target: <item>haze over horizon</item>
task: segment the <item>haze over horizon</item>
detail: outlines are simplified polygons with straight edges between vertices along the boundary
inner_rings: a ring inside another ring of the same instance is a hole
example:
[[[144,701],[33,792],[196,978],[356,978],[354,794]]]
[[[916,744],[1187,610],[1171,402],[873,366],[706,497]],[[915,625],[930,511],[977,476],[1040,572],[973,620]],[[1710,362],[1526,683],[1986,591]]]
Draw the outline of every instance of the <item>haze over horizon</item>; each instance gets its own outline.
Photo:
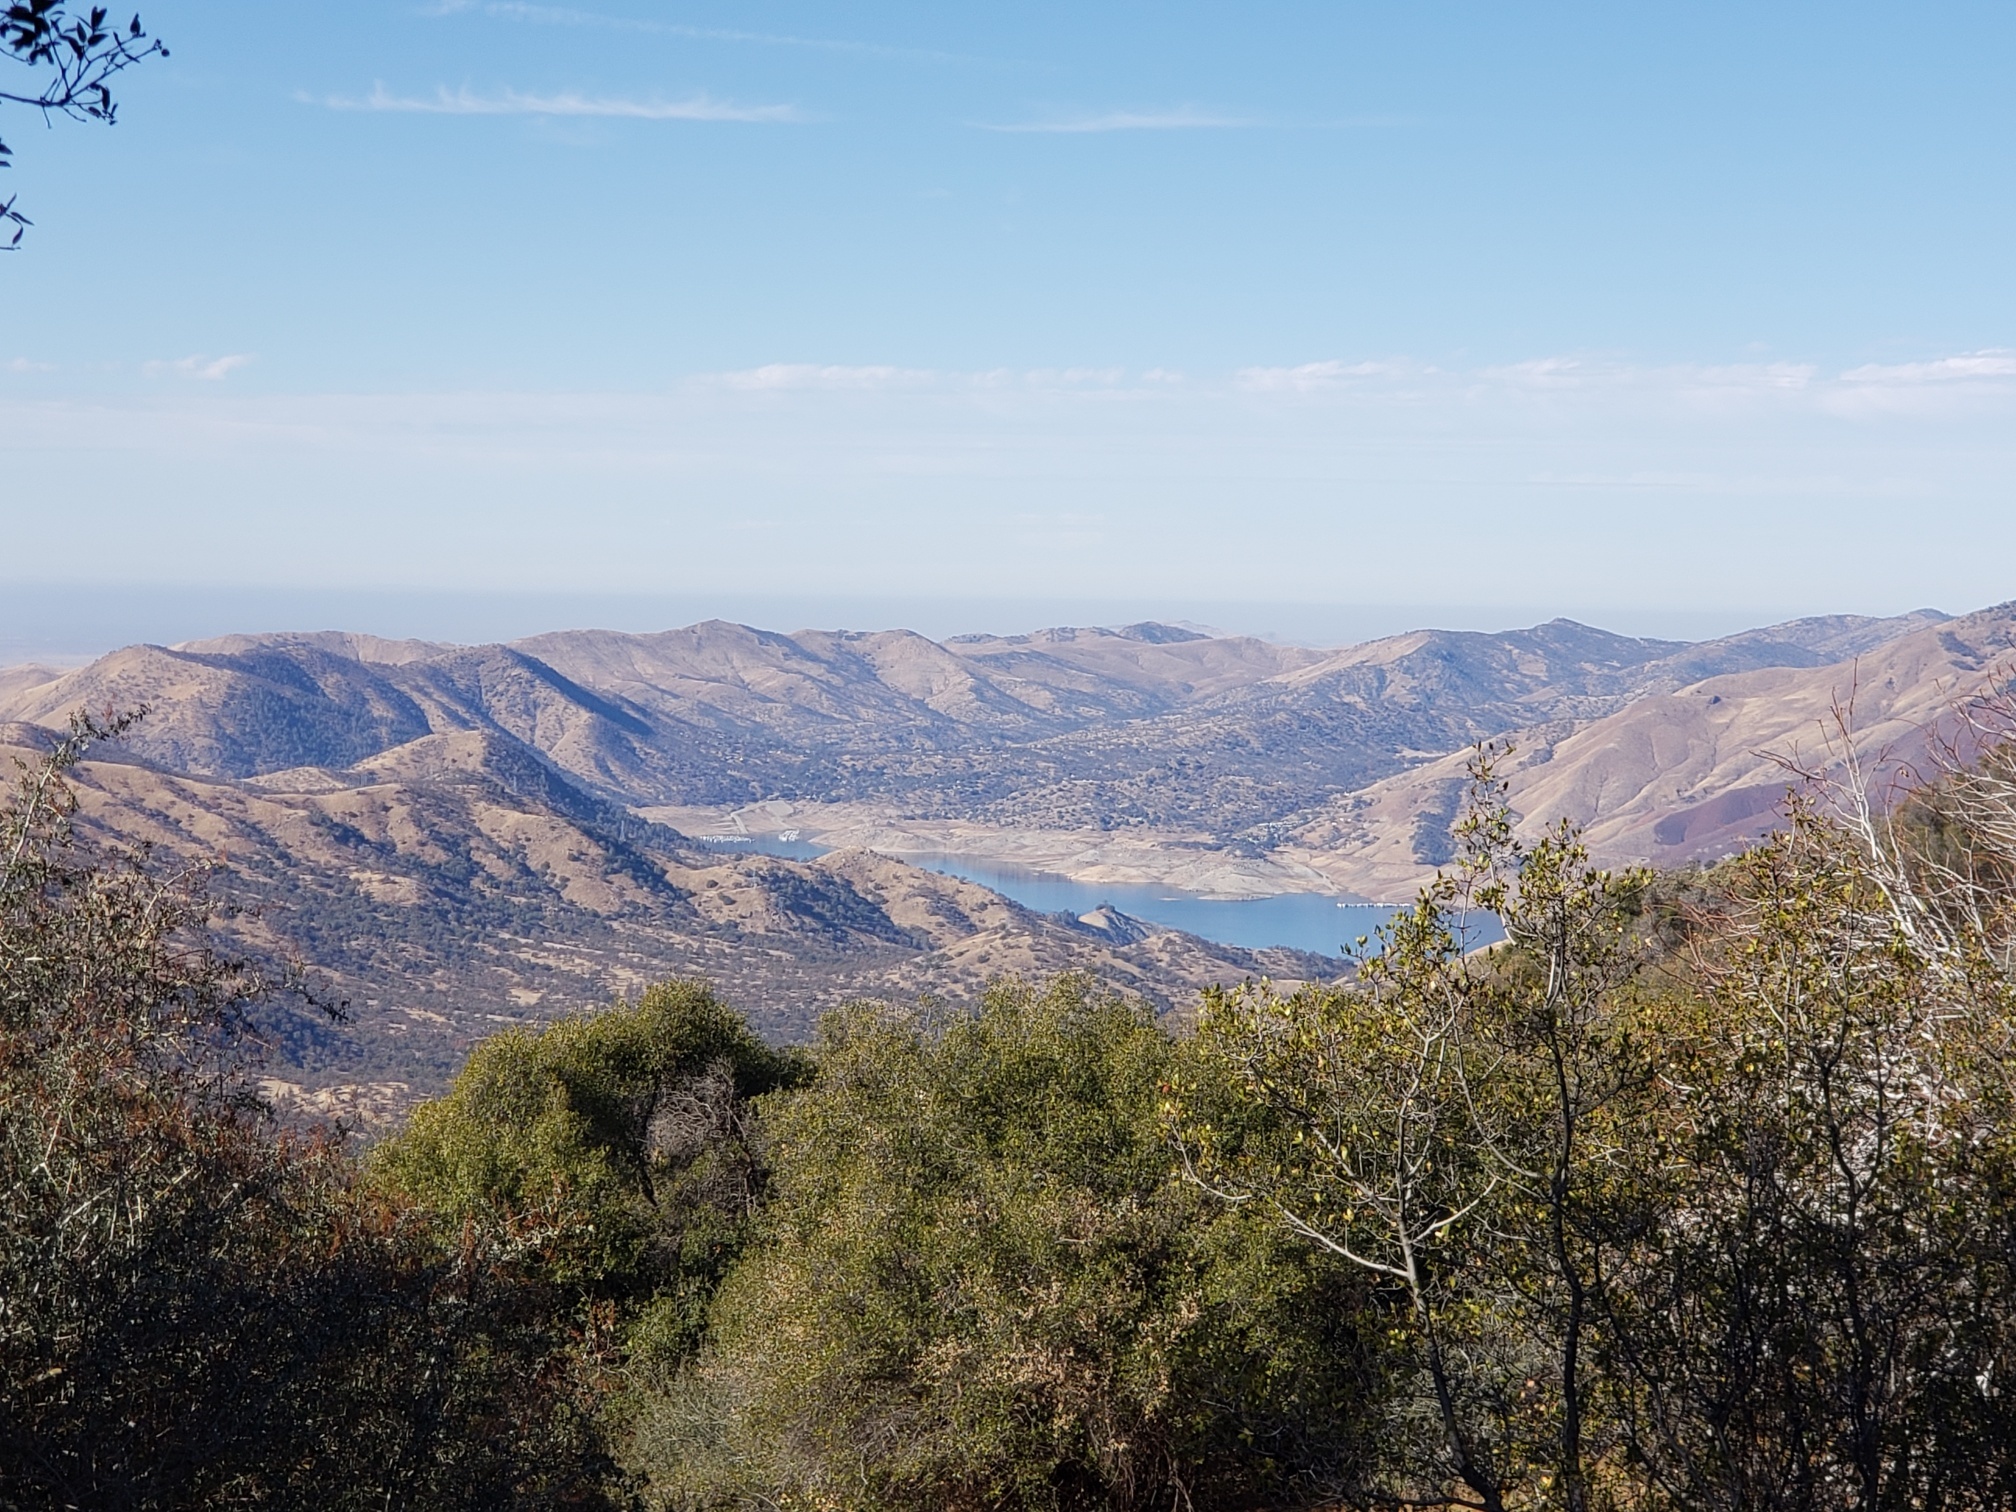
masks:
[[[1316,4],[970,8],[477,0],[265,7],[223,0],[147,13],[174,53],[120,78],[121,127],[17,133],[9,186],[37,224],[3,271],[19,290],[0,349],[1,595],[56,640],[68,584],[102,592],[68,601],[79,655],[119,625],[243,629],[282,627],[261,605],[381,615],[380,632],[452,623],[522,634],[568,622],[725,614],[779,626],[915,621],[927,634],[1159,616],[1336,643],[1428,623],[1491,629],[1563,615],[1634,633],[1700,637],[1808,613],[1970,609],[2007,598],[2016,516],[2016,293],[2009,281],[2013,13],[1990,5],[1689,7],[1686,12]]]
[[[59,667],[82,665],[118,648],[142,643],[169,646],[230,636],[336,631],[464,645],[510,642],[554,631],[595,629],[645,635],[716,619],[786,634],[802,630],[911,631],[940,642],[956,636],[1024,634],[1063,627],[1118,627],[1156,622],[1211,635],[1242,636],[1306,647],[1345,647],[1417,631],[1446,630],[1501,633],[1564,618],[1615,633],[1676,642],[1703,642],[1798,616],[1648,609],[1575,614],[1532,605],[1368,605],[1218,601],[1202,603],[1049,599],[952,599],[785,596],[703,591],[649,595],[264,588],[251,585],[71,585],[11,585],[0,593],[0,667],[33,663]],[[1947,613],[1942,605],[1916,605],[1912,609]]]

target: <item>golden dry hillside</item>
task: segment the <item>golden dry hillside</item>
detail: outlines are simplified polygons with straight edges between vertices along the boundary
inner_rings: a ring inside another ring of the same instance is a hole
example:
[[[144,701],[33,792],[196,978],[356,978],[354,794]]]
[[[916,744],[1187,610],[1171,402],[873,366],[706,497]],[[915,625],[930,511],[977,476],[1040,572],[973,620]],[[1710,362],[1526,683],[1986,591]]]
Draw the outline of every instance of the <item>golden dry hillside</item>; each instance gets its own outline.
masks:
[[[1951,729],[1964,700],[2007,682],[2016,665],[2016,611],[2004,606],[1914,631],[1856,655],[1816,668],[1769,668],[1714,677],[1646,695],[1597,720],[1534,725],[1510,734],[1516,750],[1507,768],[1513,804],[1531,830],[1564,817],[1584,827],[1592,851],[1606,863],[1671,865],[1726,856],[1773,826],[1797,770],[1838,770],[1844,752],[1836,712],[1845,717],[1855,756],[1881,780],[1923,765],[1930,740]],[[1380,899],[1406,897],[1448,853],[1448,823],[1462,790],[1467,753],[1458,751],[1336,799],[1282,849],[1342,888]]]
[[[970,996],[994,976],[1085,969],[1166,1009],[1186,1006],[1204,985],[1262,975],[1296,979],[1336,969],[1295,951],[1244,952],[1115,916],[1072,918],[1036,914],[984,888],[866,852],[841,852],[810,862],[716,852],[581,793],[517,746],[479,731],[423,736],[345,768],[295,767],[244,780],[169,773],[108,745],[74,770],[82,836],[96,848],[150,849],[154,865],[207,868],[231,938],[257,957],[303,964],[323,995],[347,1002],[349,1023],[332,1028],[303,1010],[274,1019],[272,1081],[334,1105],[389,1106],[440,1089],[475,1040],[502,1027],[596,1006],[670,975],[705,975],[773,1039],[803,1039],[820,1011],[858,997]],[[49,748],[49,732],[18,723],[0,728],[0,749],[28,763]]]
[[[345,770],[400,750],[399,761],[435,760],[422,738],[481,734],[525,783],[559,779],[576,796],[699,831],[770,824],[831,846],[989,856],[1107,882],[1151,882],[1231,896],[1346,886],[1378,896],[1411,869],[1420,788],[1430,812],[1441,801],[1436,761],[1484,737],[1544,727],[1548,743],[1637,704],[1721,676],[1827,668],[1944,619],[1928,612],[1886,620],[1839,616],[1797,621],[1695,645],[1622,636],[1563,620],[1505,633],[1422,631],[1335,651],[1285,646],[1155,624],[932,640],[907,632],[767,631],[714,621],[653,635],[568,630],[508,645],[454,646],[336,633],[236,636],[172,648],[133,646],[63,675],[30,668],[0,676],[0,717],[58,726],[73,708],[152,708],[131,749],[164,771],[259,781],[294,768]],[[1380,783],[1399,777],[1409,798],[1384,803]],[[1353,813],[1378,831],[1362,833],[1341,822]]]

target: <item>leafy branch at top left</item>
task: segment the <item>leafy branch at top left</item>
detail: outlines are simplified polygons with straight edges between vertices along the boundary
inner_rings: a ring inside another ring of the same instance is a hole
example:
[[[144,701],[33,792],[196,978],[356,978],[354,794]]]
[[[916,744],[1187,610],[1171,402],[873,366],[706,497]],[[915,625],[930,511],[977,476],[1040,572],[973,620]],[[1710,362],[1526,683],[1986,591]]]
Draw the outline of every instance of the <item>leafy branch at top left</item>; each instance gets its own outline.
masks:
[[[111,78],[152,55],[168,56],[167,47],[146,33],[136,13],[124,29],[108,24],[108,12],[101,6],[80,14],[68,9],[66,0],[11,0],[0,19],[0,54],[30,71],[26,88],[0,88],[0,102],[27,105],[49,115],[114,123],[117,108],[110,91]],[[15,196],[0,201],[0,249],[14,250],[30,222],[16,207]],[[0,139],[0,167],[10,166],[11,149]]]

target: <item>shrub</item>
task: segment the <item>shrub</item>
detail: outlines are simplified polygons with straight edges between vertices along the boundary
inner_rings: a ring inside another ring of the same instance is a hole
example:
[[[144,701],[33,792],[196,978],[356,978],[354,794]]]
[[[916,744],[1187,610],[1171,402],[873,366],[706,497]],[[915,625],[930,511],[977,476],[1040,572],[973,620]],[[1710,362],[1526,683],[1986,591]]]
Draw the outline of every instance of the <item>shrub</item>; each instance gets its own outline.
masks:
[[[1068,977],[1042,988],[1000,982],[971,1016],[903,1015],[861,1006],[825,1021],[814,1084],[764,1101],[776,1175],[760,1238],[722,1288],[709,1349],[646,1409],[635,1452],[665,1506],[790,1505],[872,1508],[1141,1506],[1171,1500],[1243,1506],[1260,1493],[1291,1502],[1331,1482],[1348,1454],[1361,1375],[1356,1291],[1334,1270],[1237,1214],[1214,1211],[1176,1178],[1156,1109],[1178,1049],[1140,1010]]]

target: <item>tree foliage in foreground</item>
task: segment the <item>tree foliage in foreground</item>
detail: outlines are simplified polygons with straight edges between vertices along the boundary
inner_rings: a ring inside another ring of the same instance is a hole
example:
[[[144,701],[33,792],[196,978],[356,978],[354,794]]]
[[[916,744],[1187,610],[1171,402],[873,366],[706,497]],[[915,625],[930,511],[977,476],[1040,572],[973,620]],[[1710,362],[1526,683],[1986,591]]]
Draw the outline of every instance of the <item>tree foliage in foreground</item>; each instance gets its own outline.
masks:
[[[2016,1003],[1999,960],[2008,896],[1975,898],[1989,911],[1941,921],[1925,910],[1921,859],[1890,825],[1861,833],[1802,807],[1788,830],[1739,860],[1695,958],[1690,993],[1667,1004],[1657,1024],[1664,1099],[1634,1177],[1652,1204],[1651,1223],[1605,1297],[1620,1427],[1650,1482],[1669,1504],[1704,1507],[1970,1507],[2016,1505],[2016,1415],[2006,1394],[2016,1360],[2016,1127],[2010,1075]]]
[[[593,1503],[607,1475],[598,1429],[583,1407],[599,1343],[575,1328],[536,1265],[549,1237],[524,1219],[453,1232],[363,1186],[340,1145],[280,1133],[244,1079],[251,1009],[274,983],[214,949],[202,875],[162,870],[143,855],[88,855],[71,832],[76,802],[63,773],[105,729],[85,721],[0,814],[0,1505],[11,1507],[498,1507]]]
[[[1970,1508],[2016,1505],[2016,1418],[2005,1395],[2016,1357],[2016,1126],[2012,1126],[2011,863],[2016,787],[1992,760],[1920,796],[1917,813],[1970,816],[1944,827],[1878,817],[1850,791],[1836,813],[1797,801],[1786,830],[1708,878],[1683,918],[1664,917],[1652,879],[1594,871],[1570,830],[1519,846],[1486,757],[1465,831],[1464,863],[1391,928],[1352,986],[1280,997],[1261,989],[1214,996],[1202,1019],[1203,1062],[1261,1126],[1210,1113],[1205,1080],[1180,1088],[1169,1109],[1194,1181],[1356,1266],[1389,1296],[1396,1317],[1387,1458],[1356,1491],[1363,1504],[1721,1509]],[[1464,951],[1449,916],[1468,901],[1499,913],[1507,939],[1487,952]]]
[[[590,1317],[599,1312],[627,1337],[631,1372],[653,1381],[669,1372],[699,1344],[714,1291],[743,1248],[767,1187],[768,1171],[752,1100],[802,1080],[807,1068],[799,1057],[767,1047],[701,983],[672,980],[601,1013],[562,1020],[539,1031],[510,1030],[479,1045],[448,1097],[420,1106],[403,1132],[373,1152],[370,1165],[376,1180],[450,1223],[506,1226],[538,1213],[555,1234],[537,1258],[540,1271]]]
[[[27,106],[47,117],[54,115],[112,124],[118,114],[109,83],[119,73],[151,56],[167,57],[166,46],[146,34],[136,13],[122,29],[102,6],[74,12],[64,0],[9,0],[0,16],[0,60],[18,65],[25,73],[8,78],[13,87],[0,87],[0,102]],[[14,196],[0,201],[0,250],[15,250],[30,222],[17,208]],[[11,149],[0,140],[0,168],[10,167]]]
[[[817,1050],[817,1081],[764,1105],[775,1184],[759,1240],[722,1290],[706,1355],[654,1403],[638,1428],[637,1455],[665,1505],[866,1508],[1044,1508],[1298,1504],[1341,1482],[1355,1453],[1356,1403],[1367,1388],[1354,1280],[1241,1215],[1214,1210],[1176,1178],[1158,1122],[1159,1092],[1181,1052],[1140,1010],[1066,977],[1042,989],[1004,981],[972,1015],[916,1016],[863,1007],[828,1018]]]

